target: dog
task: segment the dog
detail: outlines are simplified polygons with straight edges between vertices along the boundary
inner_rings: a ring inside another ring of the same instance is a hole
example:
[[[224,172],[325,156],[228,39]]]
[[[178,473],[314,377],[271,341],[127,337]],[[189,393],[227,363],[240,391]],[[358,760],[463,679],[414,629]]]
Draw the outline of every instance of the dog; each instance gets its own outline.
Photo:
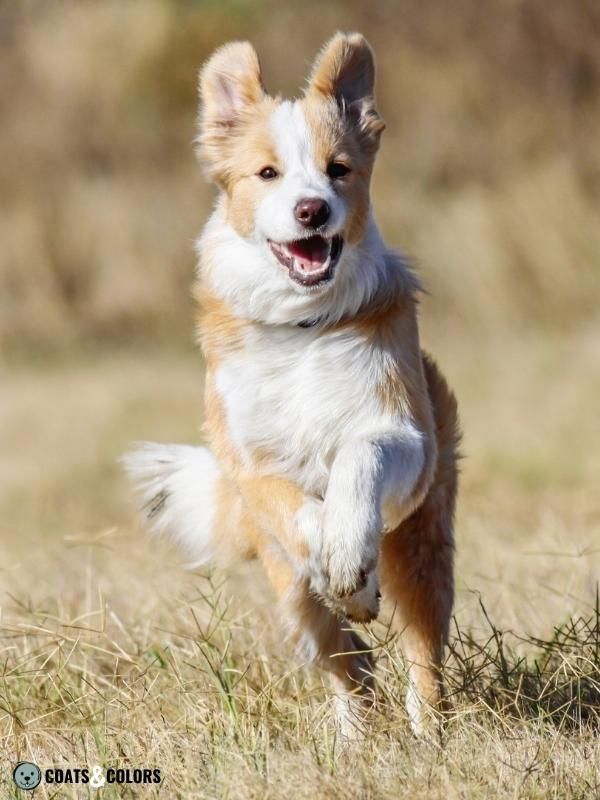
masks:
[[[314,64],[304,94],[294,101],[268,95],[264,88],[257,54],[249,42],[232,42],[219,48],[201,69],[198,148],[209,178],[220,190],[215,208],[197,244],[199,260],[196,294],[200,309],[198,333],[206,364],[205,425],[209,446],[143,444],[126,457],[126,467],[143,491],[145,513],[156,530],[167,534],[185,549],[193,565],[231,558],[259,558],[277,596],[288,637],[303,660],[320,665],[332,674],[342,725],[353,724],[372,697],[374,662],[368,647],[348,623],[372,621],[378,614],[381,594],[392,603],[408,666],[407,711],[415,733],[424,732],[443,701],[441,666],[453,601],[453,521],[456,496],[459,435],[456,400],[433,360],[421,350],[416,317],[420,284],[404,258],[386,248],[373,217],[369,196],[371,175],[384,124],[374,103],[375,63],[371,47],[362,35],[338,33],[325,44]]]

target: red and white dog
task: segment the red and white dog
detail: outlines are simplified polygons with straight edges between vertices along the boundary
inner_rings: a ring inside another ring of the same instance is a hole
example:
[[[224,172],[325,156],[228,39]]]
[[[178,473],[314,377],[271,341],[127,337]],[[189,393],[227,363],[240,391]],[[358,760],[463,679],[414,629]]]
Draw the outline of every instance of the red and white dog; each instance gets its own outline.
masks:
[[[332,672],[346,719],[371,692],[373,663],[367,647],[346,621],[367,622],[379,613],[380,590],[396,606],[395,623],[401,631],[410,679],[407,707],[415,731],[422,730],[428,710],[441,702],[442,690],[439,671],[453,600],[453,518],[456,492],[458,431],[455,399],[431,359],[420,350],[417,322],[418,282],[403,259],[385,246],[371,212],[369,190],[372,167],[384,126],[374,104],[374,53],[360,34],[336,34],[317,57],[304,96],[291,102],[264,91],[257,54],[249,43],[237,42],[220,47],[200,71],[199,152],[220,192],[216,207],[198,243],[199,335],[206,361],[206,429],[211,448],[147,443],[127,457],[127,467],[144,489],[146,514],[155,526],[186,547],[196,564],[234,555],[260,559],[280,601],[290,638],[302,656]]]

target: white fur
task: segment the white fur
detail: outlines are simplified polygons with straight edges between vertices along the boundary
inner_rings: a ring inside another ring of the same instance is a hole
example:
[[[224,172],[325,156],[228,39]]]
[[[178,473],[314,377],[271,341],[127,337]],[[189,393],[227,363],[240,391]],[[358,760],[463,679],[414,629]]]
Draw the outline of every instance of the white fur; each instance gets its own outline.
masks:
[[[305,538],[312,553],[321,545],[320,569],[325,565],[333,595],[349,594],[356,585],[362,570],[367,574],[374,568],[383,526],[383,506],[391,496],[399,507],[408,500],[424,466],[423,436],[410,418],[399,418],[383,412],[377,398],[368,388],[384,381],[388,355],[378,344],[349,329],[327,332],[314,328],[257,325],[249,327],[242,352],[223,359],[214,381],[224,405],[230,439],[244,465],[251,467],[254,451],[273,453],[268,470],[286,476],[302,487],[308,496],[324,498],[324,521],[320,535],[315,533],[316,518],[314,509],[311,531]],[[316,591],[325,578],[313,571],[311,579]],[[375,585],[369,601],[374,602]]]
[[[422,737],[426,732],[426,726],[427,720],[426,715],[427,711],[427,707],[423,700],[420,696],[413,678],[412,673],[414,668],[409,665],[408,672],[408,683],[406,692],[405,705],[411,727],[415,736]]]
[[[243,350],[224,359],[219,366],[216,375],[216,387],[225,405],[230,439],[243,461],[250,467],[253,453],[258,450],[277,454],[271,465],[276,471],[301,485],[308,494],[324,497],[330,479],[333,463],[341,449],[349,443],[370,439],[372,443],[362,448],[378,449],[367,459],[376,459],[386,486],[381,488],[382,499],[387,492],[407,496],[411,490],[422,462],[420,438],[411,421],[383,413],[379,402],[369,388],[384,380],[387,354],[377,343],[368,342],[364,336],[349,329],[325,332],[315,328],[255,325],[248,328]]]
[[[308,547],[309,557],[304,565],[296,565],[299,572],[308,578],[311,590],[320,597],[326,597],[330,591],[329,580],[323,570],[324,522],[323,523],[324,503],[319,500],[308,498],[296,514],[296,530]],[[379,610],[379,583],[377,569],[372,569],[369,573],[364,587],[349,597],[337,600],[331,605],[336,612],[354,620],[367,621],[376,617]]]
[[[363,240],[356,246],[345,245],[332,282],[316,291],[301,287],[291,280],[286,269],[279,264],[269,249],[266,238],[243,238],[227,223],[223,200],[217,203],[216,208],[197,243],[197,250],[200,256],[200,278],[241,317],[275,325],[296,324],[307,320],[316,319],[333,323],[344,317],[356,314],[384,285],[391,292],[400,284],[413,287],[419,285],[401,258],[387,250],[375,223],[371,216]]]
[[[192,560],[187,566],[193,567],[205,564],[214,558],[215,550],[213,541],[214,487],[220,473],[216,459],[207,448],[169,444],[143,443],[123,458],[125,469],[137,486],[142,496],[143,509],[155,532],[167,536],[183,549]]]
[[[399,507],[408,500],[424,465],[424,453],[421,434],[409,419],[378,431],[361,435],[359,431],[340,450],[332,467],[325,499],[323,541],[323,559],[329,578],[329,590],[334,596],[346,594],[354,588],[361,572],[368,575],[375,567],[379,548],[379,539],[384,527],[383,506],[391,495]]]
[[[304,503],[296,513],[294,522],[297,533],[307,546],[309,554],[305,564],[296,565],[299,572],[309,579],[312,590],[317,594],[322,596],[327,588],[321,568],[321,559],[323,539],[323,501],[315,498],[308,497]]]
[[[277,242],[285,242],[305,236],[307,231],[296,221],[294,209],[299,200],[307,198],[318,198],[327,202],[331,211],[331,216],[327,224],[328,237],[342,231],[347,218],[347,210],[342,200],[332,188],[330,180],[316,165],[313,157],[314,145],[311,131],[306,122],[301,106],[296,102],[284,101],[274,111],[270,120],[273,137],[280,161],[283,166],[281,178],[258,207],[255,223],[255,235],[258,240],[270,239]]]

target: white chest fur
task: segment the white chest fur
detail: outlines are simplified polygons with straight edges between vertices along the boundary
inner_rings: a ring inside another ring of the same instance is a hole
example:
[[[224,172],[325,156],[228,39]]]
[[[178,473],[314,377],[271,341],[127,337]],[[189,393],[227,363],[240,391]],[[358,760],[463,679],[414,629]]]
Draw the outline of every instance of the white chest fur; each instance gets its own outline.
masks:
[[[332,462],[341,446],[364,431],[373,430],[384,417],[375,392],[375,385],[382,378],[385,355],[356,331],[348,328],[327,332],[314,328],[257,325],[247,329],[243,350],[222,360],[214,377],[216,388],[224,403],[230,440],[246,465],[251,466],[253,454],[267,455],[271,468],[300,484],[306,492],[321,495],[325,492]]]

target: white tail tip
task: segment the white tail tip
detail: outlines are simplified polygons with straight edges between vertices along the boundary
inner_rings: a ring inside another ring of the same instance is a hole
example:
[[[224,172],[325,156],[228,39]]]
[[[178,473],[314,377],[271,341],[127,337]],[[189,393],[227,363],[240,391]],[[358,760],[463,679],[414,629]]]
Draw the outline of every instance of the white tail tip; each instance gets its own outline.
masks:
[[[152,529],[174,541],[194,561],[188,566],[199,566],[212,560],[214,556],[213,527],[215,512],[215,487],[220,474],[216,459],[207,448],[185,445],[146,443],[138,445],[120,460],[142,497],[142,510]]]

